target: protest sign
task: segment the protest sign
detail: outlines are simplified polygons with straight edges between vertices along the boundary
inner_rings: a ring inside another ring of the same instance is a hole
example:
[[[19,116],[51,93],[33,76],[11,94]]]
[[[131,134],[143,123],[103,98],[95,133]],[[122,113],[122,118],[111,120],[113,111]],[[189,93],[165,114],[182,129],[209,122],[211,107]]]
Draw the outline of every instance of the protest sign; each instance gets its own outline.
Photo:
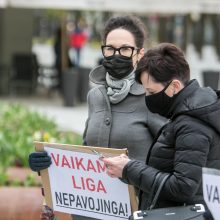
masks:
[[[100,153],[105,156],[115,156],[123,153],[127,153],[127,149],[119,149],[101,148],[85,146],[71,145],[44,143],[46,142],[35,142],[35,147],[37,151],[46,151],[50,156],[52,160],[52,164],[48,169],[41,171],[42,182],[43,184],[46,204],[56,211],[72,214],[74,214],[91,217],[99,219],[113,220],[126,219],[130,216],[133,211],[137,210],[137,203],[133,186],[129,186],[117,178],[111,178],[106,173],[106,168],[103,162],[99,160],[99,155],[95,154],[93,150]]]
[[[208,207],[214,218],[215,219],[219,219],[220,213],[220,170],[207,168],[203,168],[203,193],[205,201]]]

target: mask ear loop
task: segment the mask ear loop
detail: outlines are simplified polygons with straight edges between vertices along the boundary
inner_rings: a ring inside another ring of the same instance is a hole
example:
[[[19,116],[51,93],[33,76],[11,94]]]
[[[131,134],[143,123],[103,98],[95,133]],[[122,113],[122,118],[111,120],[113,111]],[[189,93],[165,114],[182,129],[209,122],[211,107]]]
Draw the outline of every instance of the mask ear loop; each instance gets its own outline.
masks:
[[[174,86],[173,90],[174,88],[173,95],[173,96],[176,95],[176,90]]]
[[[172,81],[171,81],[161,90],[164,92],[165,92],[167,88],[168,88]]]
[[[138,57],[138,53],[134,54],[132,58],[136,55],[137,55],[137,59],[134,65],[134,69],[136,69],[139,61]]]
[[[139,56],[140,52],[140,50],[142,49],[138,48],[136,53],[132,55],[132,59],[136,54],[137,56],[137,60],[135,64],[134,65],[134,69],[136,69],[137,65],[140,60],[138,56]]]

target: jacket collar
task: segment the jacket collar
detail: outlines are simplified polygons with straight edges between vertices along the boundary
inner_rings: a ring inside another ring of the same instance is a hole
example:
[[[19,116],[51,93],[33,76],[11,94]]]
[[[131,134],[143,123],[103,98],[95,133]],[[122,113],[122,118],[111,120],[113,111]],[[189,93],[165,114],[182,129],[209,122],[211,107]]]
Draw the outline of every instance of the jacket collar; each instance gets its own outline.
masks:
[[[101,65],[96,67],[90,72],[89,77],[91,81],[92,82],[99,85],[105,85],[106,87],[106,80],[105,75],[106,77],[106,72],[105,68]],[[133,85],[131,86],[130,93],[133,95],[141,95],[145,94],[145,92],[143,86],[135,81]]]
[[[171,106],[171,111],[175,114],[182,112],[186,112],[191,111],[196,109],[200,109],[204,107],[212,104],[216,101],[217,97],[215,92],[210,88],[208,87],[203,87],[205,88],[200,87],[198,81],[194,79],[189,82],[186,86],[178,95],[172,107]]]
[[[197,81],[193,79],[186,87],[180,95],[177,100],[179,102],[175,103],[175,107],[174,114],[172,118],[173,119],[179,115],[183,114],[186,115],[196,118],[204,122],[206,125],[211,127],[220,134],[220,117],[219,119],[220,111],[220,100],[215,91],[213,90],[209,87],[200,87]]]

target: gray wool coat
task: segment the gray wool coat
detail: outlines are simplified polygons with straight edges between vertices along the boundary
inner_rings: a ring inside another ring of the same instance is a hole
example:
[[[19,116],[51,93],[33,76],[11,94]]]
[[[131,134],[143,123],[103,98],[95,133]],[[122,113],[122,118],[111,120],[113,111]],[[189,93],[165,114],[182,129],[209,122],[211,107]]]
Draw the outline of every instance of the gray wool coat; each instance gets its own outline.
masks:
[[[139,160],[145,161],[148,151],[153,139],[153,137],[166,120],[157,114],[152,114],[147,108],[145,104],[145,92],[143,86],[135,82],[132,86],[129,94],[124,100],[117,104],[111,104],[107,95],[105,77],[106,73],[103,66],[99,66],[90,72],[90,80],[97,85],[88,92],[88,118],[86,122],[86,126],[83,137],[84,145],[117,148],[127,148],[130,157]]]

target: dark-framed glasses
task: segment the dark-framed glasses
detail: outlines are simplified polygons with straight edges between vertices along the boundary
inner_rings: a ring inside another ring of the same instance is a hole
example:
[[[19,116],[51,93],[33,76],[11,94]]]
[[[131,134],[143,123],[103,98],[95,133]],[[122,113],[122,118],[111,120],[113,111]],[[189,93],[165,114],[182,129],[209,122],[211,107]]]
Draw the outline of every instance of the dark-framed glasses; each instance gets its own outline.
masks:
[[[124,46],[117,48],[111,47],[113,46],[102,45],[101,47],[103,56],[105,57],[109,57],[115,55],[115,54],[117,50],[119,54],[126,57],[132,57],[135,50],[139,51],[139,48],[136,48],[132,46]]]

